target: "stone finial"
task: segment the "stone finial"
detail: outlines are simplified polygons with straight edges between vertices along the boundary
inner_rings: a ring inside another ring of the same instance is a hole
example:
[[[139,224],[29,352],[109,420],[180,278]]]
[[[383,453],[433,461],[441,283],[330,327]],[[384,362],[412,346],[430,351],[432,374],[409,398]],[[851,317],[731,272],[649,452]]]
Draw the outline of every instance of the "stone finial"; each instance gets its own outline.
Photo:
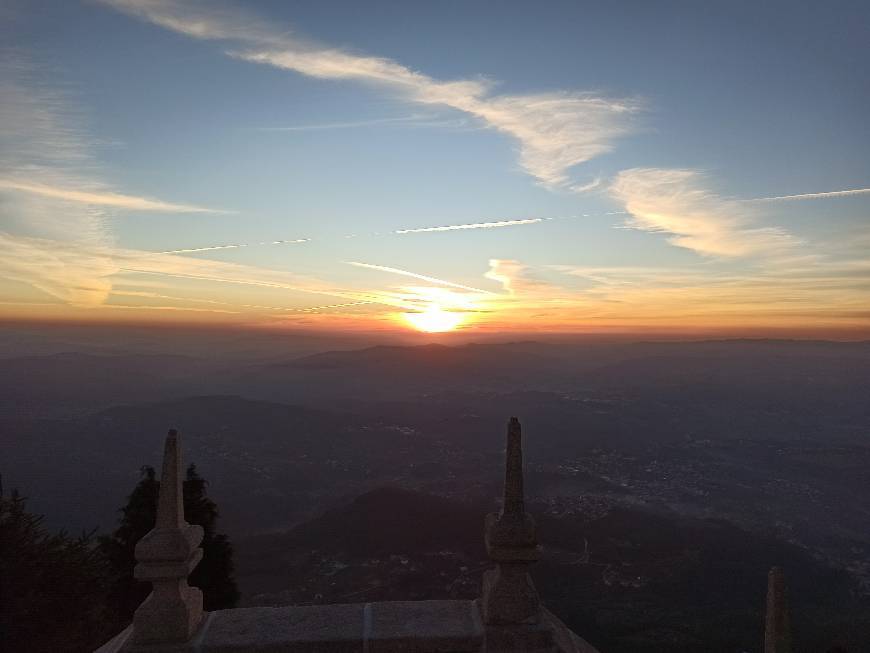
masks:
[[[156,519],[156,529],[182,529],[186,524],[184,517],[183,492],[183,470],[181,456],[179,449],[179,435],[175,429],[170,429],[166,437]]]
[[[523,463],[521,435],[521,425],[516,417],[511,417],[508,425],[506,451],[506,460],[504,494],[502,513],[515,514],[521,514],[525,513],[524,504],[523,471]]]
[[[764,653],[792,653],[792,648],[790,627],[787,600],[787,589],[783,570],[779,567],[774,567],[769,571],[766,610],[764,649]]]
[[[134,572],[136,579],[152,582],[153,591],[134,613],[133,639],[136,644],[167,644],[187,641],[196,631],[202,619],[202,595],[199,589],[188,586],[187,577],[203,557],[199,546],[203,536],[203,527],[188,524],[184,519],[182,464],[178,432],[171,429],[166,438],[155,528],[142,538],[135,547],[136,566]]]
[[[534,521],[524,508],[521,425],[516,418],[511,418],[507,431],[504,503],[501,511],[487,516],[485,524],[485,542],[490,559],[496,562],[496,568],[485,573],[481,606],[485,622],[489,625],[511,625],[537,623],[540,617],[541,607],[537,592],[528,573],[528,566],[539,558],[540,554]]]

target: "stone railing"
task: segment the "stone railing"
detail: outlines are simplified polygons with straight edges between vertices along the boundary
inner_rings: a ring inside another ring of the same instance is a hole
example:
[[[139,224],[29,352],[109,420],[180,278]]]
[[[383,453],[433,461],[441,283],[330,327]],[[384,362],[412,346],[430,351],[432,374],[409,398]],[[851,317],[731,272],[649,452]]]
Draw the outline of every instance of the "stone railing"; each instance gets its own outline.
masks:
[[[153,591],[135,612],[133,624],[99,649],[97,653],[133,652],[148,653],[192,652],[225,653],[354,652],[375,653],[521,651],[598,653],[543,607],[528,571],[540,554],[534,520],[525,512],[523,490],[522,436],[519,422],[513,417],[508,425],[503,509],[486,517],[485,536],[487,550],[496,567],[486,573],[480,600],[415,601],[272,608],[260,607],[203,612],[201,591],[188,585],[187,578],[201,558],[202,528],[184,521],[181,451],[178,432],[170,431],[166,439],[155,528],[137,544],[135,577],[152,583]]]

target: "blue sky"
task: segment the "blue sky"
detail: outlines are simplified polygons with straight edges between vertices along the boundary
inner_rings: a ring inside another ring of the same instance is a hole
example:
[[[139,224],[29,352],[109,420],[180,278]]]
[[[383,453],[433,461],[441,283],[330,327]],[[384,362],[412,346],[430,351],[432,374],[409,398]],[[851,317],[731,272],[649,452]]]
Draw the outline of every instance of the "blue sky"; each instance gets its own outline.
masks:
[[[449,313],[470,333],[536,327],[567,331],[595,328],[865,328],[868,324],[870,171],[869,6],[864,3],[611,3],[205,2],[108,0],[88,2],[13,2],[4,7],[2,83],[6,89],[0,177],[0,230],[13,263],[0,267],[0,309],[9,314],[84,319],[208,319],[317,328],[388,329],[412,314]],[[462,229],[394,233],[443,226]]]

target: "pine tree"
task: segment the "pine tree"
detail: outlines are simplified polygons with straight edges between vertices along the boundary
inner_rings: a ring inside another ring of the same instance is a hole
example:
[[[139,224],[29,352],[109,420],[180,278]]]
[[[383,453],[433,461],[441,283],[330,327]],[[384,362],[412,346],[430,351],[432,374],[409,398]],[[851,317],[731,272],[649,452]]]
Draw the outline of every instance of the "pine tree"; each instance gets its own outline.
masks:
[[[56,534],[49,533],[42,524],[43,517],[26,511],[26,500],[13,491],[10,497],[0,496],[0,649],[19,652],[92,651],[113,635],[111,620],[107,618],[105,607],[107,570],[105,562],[90,532],[74,538],[62,531]]]
[[[159,487],[154,468],[146,465],[141,470],[141,479],[129,496],[126,505],[120,509],[121,515],[119,526],[111,536],[101,536],[100,546],[109,564],[111,571],[111,578],[108,602],[114,613],[114,621],[117,626],[124,627],[132,618],[133,612],[147,597],[151,590],[150,584],[141,582],[134,578],[133,571],[136,564],[134,553],[136,543],[154,527]]]
[[[150,584],[137,581],[133,576],[136,543],[153,528],[156,518],[159,487],[154,468],[147,466],[142,468],[142,478],[128,498],[127,504],[122,508],[119,526],[112,535],[101,538],[101,545],[113,571],[109,604],[114,606],[118,623],[128,623],[136,609],[150,593]],[[233,550],[227,536],[216,531],[219,512],[217,506],[206,494],[207,482],[199,476],[194,465],[189,465],[183,486],[185,518],[188,523],[200,525],[205,530],[202,543],[203,557],[189,579],[190,584],[198,587],[203,591],[204,609],[213,610],[235,607],[240,596],[234,579]]]
[[[240,597],[234,577],[233,549],[226,534],[216,532],[217,521],[219,514],[217,506],[206,494],[207,482],[198,475],[195,465],[191,464],[188,468],[184,486],[184,505],[186,518],[189,523],[201,525],[205,531],[202,543],[203,559],[190,575],[189,582],[203,591],[204,609],[215,610],[235,607]]]

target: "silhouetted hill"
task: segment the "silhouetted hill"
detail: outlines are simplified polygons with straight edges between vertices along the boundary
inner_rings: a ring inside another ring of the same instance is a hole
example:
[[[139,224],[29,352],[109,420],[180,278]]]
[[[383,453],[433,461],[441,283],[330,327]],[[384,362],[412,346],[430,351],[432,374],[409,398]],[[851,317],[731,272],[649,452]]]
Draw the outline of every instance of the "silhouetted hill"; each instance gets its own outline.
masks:
[[[332,555],[341,555],[357,560],[388,555],[399,552],[436,552],[442,549],[462,549],[468,554],[480,556],[484,553],[482,539],[468,536],[482,529],[483,517],[479,505],[469,506],[440,497],[396,487],[381,487],[360,495],[349,503],[333,509],[284,533],[253,538],[247,541],[247,554],[259,558],[298,548],[317,549]]]
[[[479,501],[471,505],[397,487],[376,488],[287,531],[239,540],[236,547],[238,576],[247,593],[246,602],[283,604],[314,601],[319,593],[330,603],[358,593],[372,593],[380,599],[437,598],[450,595],[444,586],[453,584],[462,567],[480,567],[485,561],[482,533],[485,503]],[[466,585],[477,581],[468,576]]]
[[[631,508],[617,508],[593,520],[572,516],[556,517],[538,512],[539,536],[545,547],[543,560],[532,571],[544,601],[565,623],[603,649],[615,653],[650,653],[661,650],[723,652],[759,649],[767,571],[774,563],[787,568],[796,629],[804,641],[823,646],[834,631],[856,643],[870,624],[867,607],[851,597],[852,584],[845,574],[828,569],[799,548],[776,539],[752,534],[723,521],[690,519]],[[247,603],[266,604],[384,600],[398,598],[477,597],[482,570],[489,566],[482,546],[484,513],[495,508],[481,502],[471,505],[392,488],[382,487],[286,532],[237,541],[238,573]]]
[[[471,369],[480,369],[490,364],[501,370],[508,368],[526,368],[547,362],[542,356],[511,345],[480,345],[474,344],[455,346],[429,344],[417,346],[378,346],[359,350],[326,352],[303,357],[287,363],[287,367],[305,369],[344,369],[364,366],[373,372],[390,372],[407,369],[426,369],[440,373],[453,374]],[[511,361],[505,360],[505,355],[509,351],[516,357]]]
[[[275,365],[260,365],[241,370],[231,384],[245,388],[245,394],[274,400],[316,403],[326,397],[339,397],[344,401],[381,401],[414,400],[445,392],[521,392],[531,390],[571,394],[585,393],[612,394],[642,389],[648,397],[676,392],[710,393],[705,399],[732,400],[733,393],[754,394],[761,389],[761,397],[794,397],[797,404],[818,393],[825,402],[830,395],[842,396],[841,402],[854,402],[854,387],[870,380],[870,343],[737,340],[729,341],[634,343],[591,345],[539,343],[531,342],[456,346],[430,345],[413,347],[385,346],[357,350],[326,352]]]
[[[346,406],[361,402],[418,401],[442,394],[520,393],[532,391],[585,399],[635,398],[652,406],[659,402],[681,402],[680,411],[695,406],[706,416],[709,405],[716,411],[735,406],[765,411],[809,411],[841,423],[870,417],[860,389],[870,383],[870,343],[737,340],[729,341],[577,345],[528,342],[455,346],[431,345],[410,347],[383,346],[347,351],[330,351],[279,363],[234,363],[217,356],[212,360],[175,356],[99,356],[73,353],[0,360],[0,410],[7,415],[46,417],[79,414],[111,405],[149,402],[199,394],[223,394],[333,409],[337,401]]]
[[[325,432],[338,439],[356,419],[348,413],[327,411],[230,395],[211,395],[154,403],[119,406],[102,411],[87,419],[104,425],[116,422],[126,425],[136,422],[143,433],[166,429],[167,425],[191,434],[195,437],[207,432],[231,432],[250,446],[262,444],[304,448],[306,452],[313,453],[325,446],[330,447],[335,445],[331,438],[326,441],[321,437]],[[276,431],[280,433],[280,443],[274,443]]]
[[[431,455],[433,444],[412,436],[393,425],[348,414],[228,396],[211,396],[114,407],[88,416],[64,420],[0,419],[0,454],[5,482],[32,497],[34,508],[49,515],[49,523],[73,528],[112,525],[116,509],[136,482],[141,465],[159,465],[163,437],[169,427],[178,428],[184,439],[186,461],[195,462],[209,481],[230,528],[271,528],[288,525],[346,492],[358,493],[369,477],[382,479],[402,467]]]
[[[198,359],[175,355],[96,355],[70,352],[50,355],[0,359],[0,409],[8,415],[37,415],[43,417],[57,415],[80,414],[120,402],[149,401],[190,393],[195,388],[206,389],[209,377],[205,372],[210,366]]]
[[[532,385],[548,388],[564,376],[565,368],[559,358],[511,345],[467,345],[452,347],[436,344],[409,347],[381,346],[358,350],[325,352],[274,365],[251,367],[239,376],[239,381],[255,393],[272,398],[311,400],[327,395],[348,398],[387,399],[416,396],[453,389],[476,391],[507,390]]]

